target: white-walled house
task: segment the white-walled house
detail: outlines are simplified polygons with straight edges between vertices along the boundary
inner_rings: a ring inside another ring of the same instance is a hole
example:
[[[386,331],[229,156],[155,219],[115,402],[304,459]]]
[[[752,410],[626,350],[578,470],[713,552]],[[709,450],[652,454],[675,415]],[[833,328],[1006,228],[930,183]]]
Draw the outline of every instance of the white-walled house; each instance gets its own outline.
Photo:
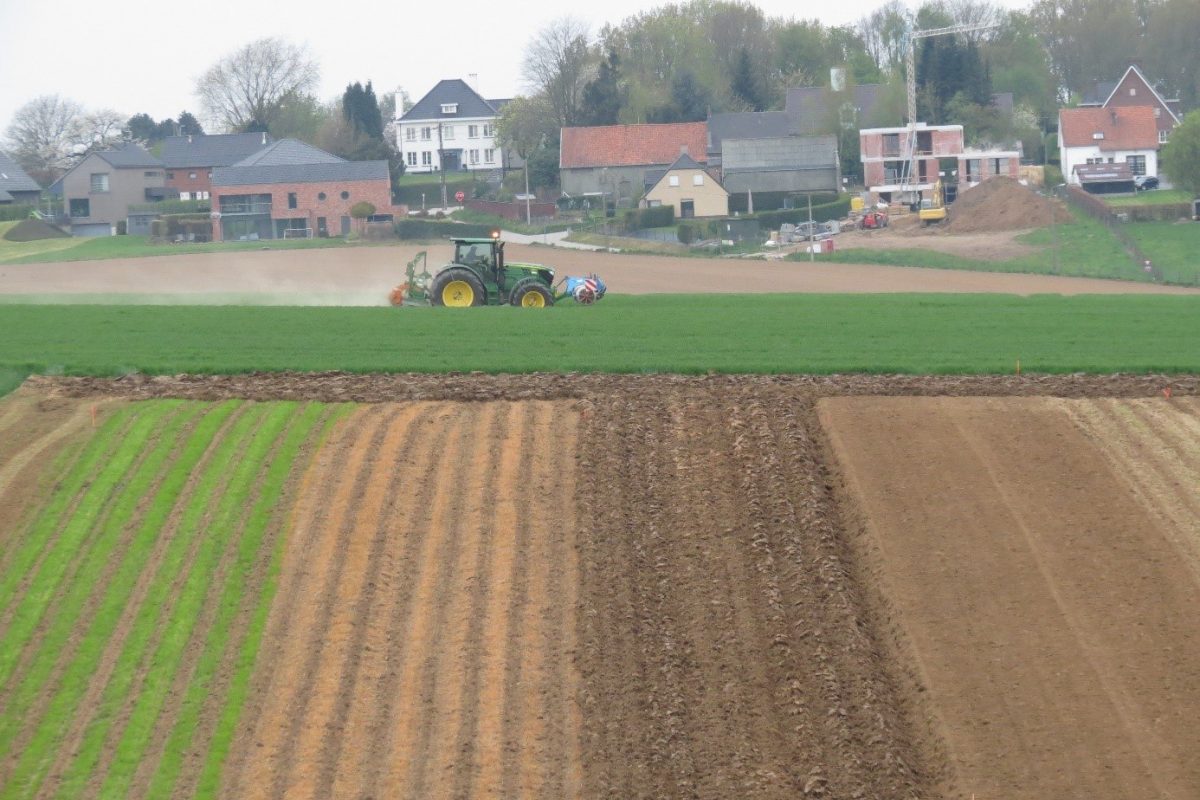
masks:
[[[1067,182],[1076,185],[1081,184],[1074,168],[1080,165],[1095,164],[1127,164],[1133,176],[1144,175],[1157,176],[1159,136],[1153,109],[1148,106],[1129,106],[1125,107],[1085,107],[1060,110],[1059,141],[1062,172]]]
[[[408,173],[430,173],[443,168],[449,171],[480,170],[492,171],[505,168],[504,155],[496,140],[496,124],[499,112],[507,100],[487,100],[465,81],[456,78],[441,81],[395,122],[397,145]]]

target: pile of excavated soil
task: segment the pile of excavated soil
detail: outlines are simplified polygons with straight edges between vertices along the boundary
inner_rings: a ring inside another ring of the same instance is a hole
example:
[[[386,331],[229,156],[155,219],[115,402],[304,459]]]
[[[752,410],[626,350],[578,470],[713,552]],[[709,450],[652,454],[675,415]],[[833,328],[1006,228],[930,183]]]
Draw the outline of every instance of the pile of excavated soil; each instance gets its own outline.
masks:
[[[4,234],[3,239],[15,242],[25,242],[57,238],[69,238],[69,234],[56,227],[37,219],[29,218],[21,221]]]
[[[1049,225],[1056,214],[1059,219],[1066,219],[1066,214],[1058,204],[1039,195],[1011,178],[999,177],[987,180],[975,187],[963,192],[949,208],[948,228],[956,233],[1007,230],[1042,227]]]

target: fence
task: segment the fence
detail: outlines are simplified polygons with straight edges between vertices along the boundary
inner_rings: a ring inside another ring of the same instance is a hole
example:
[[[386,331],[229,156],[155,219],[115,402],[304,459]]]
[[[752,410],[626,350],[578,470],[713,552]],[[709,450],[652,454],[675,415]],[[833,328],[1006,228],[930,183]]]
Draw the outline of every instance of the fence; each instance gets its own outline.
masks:
[[[1124,219],[1104,201],[1076,186],[1068,186],[1066,190],[1067,201],[1072,207],[1086,214],[1106,226],[1123,247],[1137,266],[1149,273],[1155,282],[1163,282],[1164,278],[1163,272],[1141,248],[1136,241],[1123,226],[1123,220],[1129,220],[1128,215]],[[1125,214],[1128,209],[1122,209],[1121,214]]]

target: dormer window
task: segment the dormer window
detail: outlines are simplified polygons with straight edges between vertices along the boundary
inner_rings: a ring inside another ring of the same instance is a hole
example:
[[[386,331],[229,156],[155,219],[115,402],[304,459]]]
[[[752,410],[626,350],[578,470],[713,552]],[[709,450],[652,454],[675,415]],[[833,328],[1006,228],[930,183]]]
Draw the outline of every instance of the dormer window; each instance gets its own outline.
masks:
[[[441,114],[457,114],[458,110],[458,103],[442,103],[441,106]]]
[[[1103,132],[1096,132],[1092,135],[1094,140],[1102,140],[1105,138]]]
[[[1129,95],[1132,96],[1136,96],[1137,92],[1135,87],[1130,87],[1129,91]]]

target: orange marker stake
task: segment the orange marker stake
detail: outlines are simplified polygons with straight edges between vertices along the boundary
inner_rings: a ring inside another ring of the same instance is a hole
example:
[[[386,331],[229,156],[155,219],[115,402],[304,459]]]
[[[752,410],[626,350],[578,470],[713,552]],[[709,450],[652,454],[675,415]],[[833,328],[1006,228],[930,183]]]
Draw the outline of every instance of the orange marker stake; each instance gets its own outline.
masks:
[[[1021,369],[1019,357],[1016,361],[1016,370],[1015,368],[1016,375],[1020,375],[1021,373]]]
[[[1170,399],[1172,395],[1171,388],[1168,386],[1163,389],[1163,394],[1166,399]]]
[[[91,406],[91,415],[92,427],[95,428],[96,426],[96,405]]]

